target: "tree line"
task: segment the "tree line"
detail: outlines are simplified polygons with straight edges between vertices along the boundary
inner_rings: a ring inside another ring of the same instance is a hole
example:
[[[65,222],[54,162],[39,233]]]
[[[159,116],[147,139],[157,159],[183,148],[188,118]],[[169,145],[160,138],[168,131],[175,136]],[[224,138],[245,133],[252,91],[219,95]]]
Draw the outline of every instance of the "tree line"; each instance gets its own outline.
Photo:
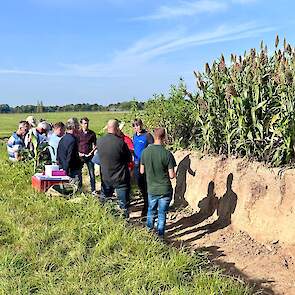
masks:
[[[61,106],[56,105],[52,106],[45,106],[42,101],[38,101],[36,105],[22,105],[13,107],[6,104],[0,104],[0,113],[32,113],[55,112],[64,112],[87,111],[128,111],[135,107],[138,109],[144,109],[144,102],[138,102],[133,100],[131,101],[113,103],[106,106],[101,105],[96,103],[94,104],[84,103],[80,104],[69,104]]]

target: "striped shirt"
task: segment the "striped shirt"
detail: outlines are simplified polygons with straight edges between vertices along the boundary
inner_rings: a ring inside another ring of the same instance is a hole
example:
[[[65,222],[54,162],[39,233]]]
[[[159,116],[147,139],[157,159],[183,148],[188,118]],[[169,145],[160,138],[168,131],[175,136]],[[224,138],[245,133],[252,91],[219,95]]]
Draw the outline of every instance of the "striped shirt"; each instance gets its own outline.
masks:
[[[15,132],[14,132],[7,142],[7,149],[9,160],[13,161],[17,161],[17,153],[22,149],[25,147],[24,140]]]

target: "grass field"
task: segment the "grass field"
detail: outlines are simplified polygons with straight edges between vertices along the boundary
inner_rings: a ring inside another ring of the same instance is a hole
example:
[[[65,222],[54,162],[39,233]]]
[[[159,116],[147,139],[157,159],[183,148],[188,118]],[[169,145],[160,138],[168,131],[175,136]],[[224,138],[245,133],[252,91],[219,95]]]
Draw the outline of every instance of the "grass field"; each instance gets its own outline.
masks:
[[[6,159],[6,151],[3,141],[0,145],[0,294],[135,294],[198,294],[202,295],[211,294],[251,294],[250,290],[244,285],[230,278],[223,276],[217,269],[210,265],[202,253],[192,254],[177,250],[163,244],[143,228],[133,226],[124,221],[116,212],[114,205],[101,206],[98,201],[89,195],[85,197],[78,203],[60,198],[49,198],[43,194],[34,192],[30,185],[30,179],[32,172],[32,166],[19,163],[11,165]]]
[[[101,132],[107,121],[112,118],[122,119],[126,114],[122,112],[58,112],[54,113],[43,113],[33,114],[38,120],[41,118],[53,123],[60,121],[66,122],[66,120],[72,117],[76,117],[79,119],[82,117],[87,116],[90,120],[90,129],[94,130],[97,133]],[[12,132],[16,130],[19,121],[27,118],[30,114],[0,114],[0,138],[10,136]],[[126,130],[128,130],[128,126],[126,126]]]

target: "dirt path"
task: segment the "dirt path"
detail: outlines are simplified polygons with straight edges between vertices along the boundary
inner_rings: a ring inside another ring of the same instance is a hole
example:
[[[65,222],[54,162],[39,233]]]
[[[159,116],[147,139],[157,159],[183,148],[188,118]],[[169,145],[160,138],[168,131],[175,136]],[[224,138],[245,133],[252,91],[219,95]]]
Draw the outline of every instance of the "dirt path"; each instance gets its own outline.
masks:
[[[184,246],[193,251],[206,251],[210,260],[214,263],[221,266],[227,274],[238,277],[256,286],[256,290],[262,290],[257,294],[274,294],[295,295],[295,248],[287,248],[280,245],[279,241],[273,241],[269,244],[263,244],[259,243],[243,232],[235,232],[231,227],[216,223],[214,216],[207,219],[187,211],[183,210],[180,212],[169,212],[168,217],[166,237],[166,241],[177,247]],[[130,216],[132,220],[138,220],[141,208],[141,201],[135,200],[132,204]]]

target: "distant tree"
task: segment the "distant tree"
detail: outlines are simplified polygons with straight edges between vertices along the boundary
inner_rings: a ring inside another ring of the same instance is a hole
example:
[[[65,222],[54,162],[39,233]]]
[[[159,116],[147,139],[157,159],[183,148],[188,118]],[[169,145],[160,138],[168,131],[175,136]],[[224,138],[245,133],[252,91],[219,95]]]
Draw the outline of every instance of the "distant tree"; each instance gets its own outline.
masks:
[[[22,105],[14,107],[11,107],[7,104],[0,104],[0,113],[30,113],[53,112],[62,112],[85,111],[131,111],[135,105],[138,110],[142,110],[144,107],[144,102],[139,102],[134,99],[129,101],[114,103],[110,104],[106,106],[100,105],[96,103],[94,104],[85,103],[73,104],[69,104],[61,106],[44,106],[42,100],[38,100],[36,105]]]
[[[36,112],[39,113],[40,113],[40,103],[38,99],[37,101]]]
[[[7,104],[0,104],[0,113],[10,113],[12,111],[9,105]]]
[[[44,111],[43,102],[38,100],[37,102],[36,111],[38,113],[42,113]]]
[[[44,110],[43,102],[41,99],[40,104],[40,112],[41,114]]]

